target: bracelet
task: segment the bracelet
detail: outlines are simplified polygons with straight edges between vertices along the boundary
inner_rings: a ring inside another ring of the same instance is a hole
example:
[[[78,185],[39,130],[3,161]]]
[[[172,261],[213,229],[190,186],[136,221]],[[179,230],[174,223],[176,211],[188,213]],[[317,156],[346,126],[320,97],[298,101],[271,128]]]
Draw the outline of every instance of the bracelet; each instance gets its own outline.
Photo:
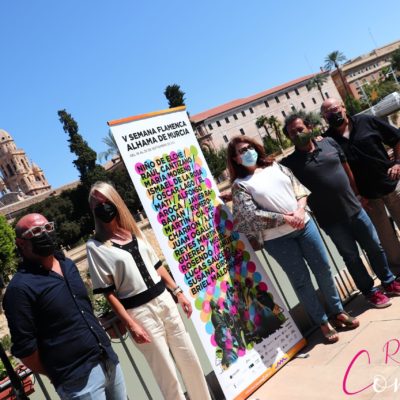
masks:
[[[175,297],[178,293],[183,293],[183,291],[180,286],[177,286],[176,288],[172,290],[172,293]]]

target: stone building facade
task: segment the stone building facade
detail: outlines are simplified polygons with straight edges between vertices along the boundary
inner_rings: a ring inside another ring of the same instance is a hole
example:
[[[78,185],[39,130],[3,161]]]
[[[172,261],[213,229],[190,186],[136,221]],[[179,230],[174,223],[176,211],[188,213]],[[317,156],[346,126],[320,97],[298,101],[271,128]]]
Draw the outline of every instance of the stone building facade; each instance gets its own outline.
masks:
[[[24,150],[17,148],[16,144],[11,136],[7,131],[0,129],[0,199],[1,205],[9,204],[27,197],[37,195],[49,191],[51,187],[48,182],[41,168],[35,164],[29,162]]]
[[[307,112],[319,112],[323,100],[330,97],[341,98],[333,81],[328,73],[323,73],[326,81],[321,88],[321,92],[316,88],[310,89],[308,84],[317,74],[305,76],[245,98],[233,100],[227,103],[191,116],[191,120],[195,125],[195,132],[201,146],[217,149],[226,147],[231,138],[238,135],[245,135],[260,141],[267,133],[264,127],[258,128],[255,123],[260,116],[270,117],[274,116],[282,123],[287,115],[296,110],[303,110]],[[270,134],[274,137],[274,132],[270,128]]]
[[[379,81],[383,76],[383,74],[388,74],[394,77],[395,73],[391,64],[391,58],[393,53],[400,48],[400,40],[399,40],[378,48],[377,48],[366,54],[361,55],[346,61],[340,68],[344,77],[351,95],[358,99],[361,99],[365,97],[365,88],[370,82]],[[332,78],[337,87],[340,94],[345,98],[346,92],[344,85],[339,73],[336,70],[332,72]]]

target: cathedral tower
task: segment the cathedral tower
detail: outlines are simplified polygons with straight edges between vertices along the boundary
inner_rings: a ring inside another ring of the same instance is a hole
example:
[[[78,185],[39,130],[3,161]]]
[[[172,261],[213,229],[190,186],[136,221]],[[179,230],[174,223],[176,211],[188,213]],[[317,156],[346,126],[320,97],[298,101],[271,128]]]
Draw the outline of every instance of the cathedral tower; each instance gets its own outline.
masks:
[[[2,176],[0,179],[0,193],[4,195],[7,191],[16,192],[21,192],[28,196],[36,195],[48,191],[50,186],[46,179],[42,170],[35,164],[30,164],[23,149],[18,149],[9,133],[4,130],[0,129],[0,172]]]

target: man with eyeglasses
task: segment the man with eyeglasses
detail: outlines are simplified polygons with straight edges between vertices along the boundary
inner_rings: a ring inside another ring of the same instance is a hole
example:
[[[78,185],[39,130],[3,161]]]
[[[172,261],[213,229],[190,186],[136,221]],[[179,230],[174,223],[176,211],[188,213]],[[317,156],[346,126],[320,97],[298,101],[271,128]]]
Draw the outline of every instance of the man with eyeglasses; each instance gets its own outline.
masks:
[[[294,112],[285,119],[284,132],[295,145],[295,152],[283,159],[281,163],[292,170],[297,179],[311,191],[308,202],[319,224],[330,237],[343,259],[357,287],[371,305],[377,308],[384,308],[392,305],[388,296],[400,296],[400,283],[396,282],[394,274],[390,270],[385,253],[379,241],[377,233],[371,221],[353,191],[354,181],[345,156],[340,146],[331,138],[324,138],[320,140],[313,140],[312,125],[303,114]],[[379,279],[385,292],[374,286],[374,282],[360,257],[357,244],[367,253],[372,269]]]
[[[329,125],[325,135],[331,137],[341,146],[351,168],[357,187],[359,198],[367,200],[366,210],[375,226],[390,263],[392,267],[400,267],[400,244],[386,211],[385,206],[400,229],[400,130],[380,119],[375,117],[364,115],[349,116],[342,102],[333,98],[324,101],[321,107],[321,114]],[[388,156],[387,148],[393,148],[393,159]]]
[[[75,264],[56,249],[54,223],[47,220],[42,214],[27,214],[16,223],[16,245],[21,256],[22,261],[6,290],[3,305],[10,330],[13,345],[10,351],[35,373],[48,375],[61,399],[91,399],[126,400],[126,392],[124,380],[117,356],[111,347],[109,338],[94,316],[88,293]]]

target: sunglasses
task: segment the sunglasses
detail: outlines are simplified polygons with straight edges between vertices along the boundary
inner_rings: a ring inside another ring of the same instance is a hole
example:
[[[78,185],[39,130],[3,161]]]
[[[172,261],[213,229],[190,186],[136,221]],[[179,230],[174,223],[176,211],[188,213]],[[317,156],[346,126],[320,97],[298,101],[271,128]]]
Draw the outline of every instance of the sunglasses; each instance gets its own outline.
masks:
[[[37,237],[41,235],[44,231],[49,233],[54,231],[55,227],[55,226],[54,222],[47,222],[47,223],[41,226],[35,226],[25,231],[21,234],[21,238],[26,239],[32,239],[33,237]]]
[[[249,145],[245,147],[243,147],[236,152],[240,155],[243,155],[245,153],[249,150],[254,150],[254,147],[250,145]]]
[[[338,112],[341,111],[342,107],[341,105],[334,105],[336,106],[332,106],[328,109],[321,113],[322,116],[329,116]]]

